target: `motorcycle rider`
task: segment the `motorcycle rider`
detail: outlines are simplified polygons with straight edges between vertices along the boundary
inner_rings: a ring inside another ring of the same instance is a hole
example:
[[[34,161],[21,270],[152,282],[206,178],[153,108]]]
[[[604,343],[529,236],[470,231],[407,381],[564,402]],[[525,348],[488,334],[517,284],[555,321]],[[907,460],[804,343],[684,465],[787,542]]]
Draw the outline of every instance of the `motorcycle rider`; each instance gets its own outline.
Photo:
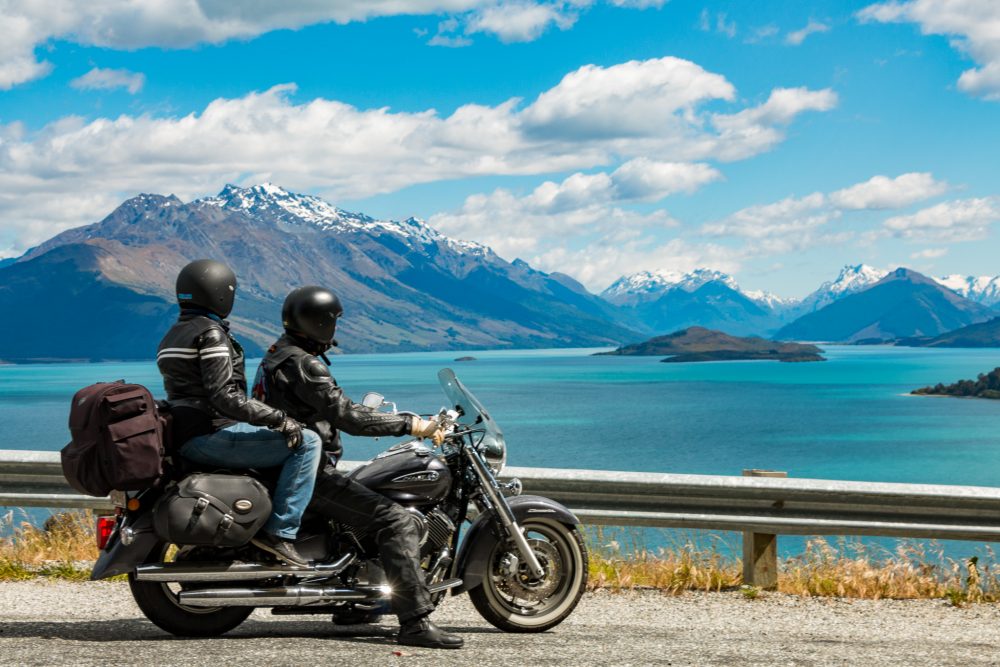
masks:
[[[304,429],[284,412],[247,396],[243,349],[230,332],[226,318],[232,310],[237,282],[234,272],[222,262],[204,259],[188,263],[177,276],[176,294],[180,309],[178,320],[166,333],[159,345],[157,358],[172,416],[173,439],[183,457],[199,464],[235,467],[282,467],[274,495],[272,515],[251,542],[291,565],[306,566],[307,562],[296,550],[293,542],[314,488],[316,472],[322,452],[320,437],[314,432]]]
[[[284,301],[282,315],[285,332],[267,351],[255,379],[254,396],[284,411],[320,434],[328,457],[318,476],[311,509],[340,523],[373,529],[383,566],[392,591],[393,610],[400,622],[398,643],[431,648],[460,648],[464,642],[459,636],[444,632],[427,618],[433,609],[424,574],[420,567],[419,535],[414,521],[399,504],[338,472],[335,466],[342,452],[339,431],[361,436],[396,436],[409,435],[432,438],[439,444],[444,435],[435,421],[408,415],[387,414],[355,403],[347,397],[331,375],[325,352],[337,343],[334,338],[337,321],[343,311],[339,298],[332,291],[316,286],[294,289]]]

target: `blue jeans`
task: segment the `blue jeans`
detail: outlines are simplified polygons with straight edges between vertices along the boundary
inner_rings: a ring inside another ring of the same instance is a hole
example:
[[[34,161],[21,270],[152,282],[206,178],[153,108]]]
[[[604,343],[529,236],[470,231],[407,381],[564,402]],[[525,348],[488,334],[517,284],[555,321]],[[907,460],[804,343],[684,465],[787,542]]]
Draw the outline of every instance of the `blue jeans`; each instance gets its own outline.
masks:
[[[204,465],[217,465],[233,468],[272,467],[282,466],[272,502],[272,514],[261,530],[284,539],[295,539],[303,514],[312,496],[322,450],[320,437],[311,430],[302,430],[302,443],[294,450],[288,449],[284,435],[266,428],[239,423],[215,433],[192,438],[180,448],[181,455],[191,461]]]

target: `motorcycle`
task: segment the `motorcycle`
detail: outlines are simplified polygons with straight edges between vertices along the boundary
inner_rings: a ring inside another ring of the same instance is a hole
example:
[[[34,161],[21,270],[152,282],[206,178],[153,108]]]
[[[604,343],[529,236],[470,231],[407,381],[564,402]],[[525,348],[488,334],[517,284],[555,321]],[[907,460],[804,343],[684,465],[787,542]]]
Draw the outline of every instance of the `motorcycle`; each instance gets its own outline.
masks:
[[[395,445],[349,473],[355,480],[401,504],[420,525],[421,563],[435,604],[446,595],[468,593],[474,606],[486,621],[505,632],[542,632],[557,626],[574,611],[587,584],[588,556],[575,515],[563,505],[541,496],[522,495],[521,481],[497,482],[508,455],[503,433],[485,408],[448,368],[437,374],[450,405],[436,416],[447,435],[439,448],[415,439]],[[172,544],[155,530],[157,501],[183,478],[178,475],[170,484],[136,493],[116,494],[116,517],[104,518],[97,532],[104,544],[91,576],[94,581],[125,573],[133,596],[144,616],[162,629],[179,636],[218,636],[240,625],[257,607],[271,608],[273,614],[330,614],[337,624],[369,623],[390,612],[390,593],[371,534],[306,514],[296,541],[296,549],[312,562],[306,569],[285,565],[249,543],[236,546]],[[362,402],[371,408],[396,407],[379,394],[369,393]]]

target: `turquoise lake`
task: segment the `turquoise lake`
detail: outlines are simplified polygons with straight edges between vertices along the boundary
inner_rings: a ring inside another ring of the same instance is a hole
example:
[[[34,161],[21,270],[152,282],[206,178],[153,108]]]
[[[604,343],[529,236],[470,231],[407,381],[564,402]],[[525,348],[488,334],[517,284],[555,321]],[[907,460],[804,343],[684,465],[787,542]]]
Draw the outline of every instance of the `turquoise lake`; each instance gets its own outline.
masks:
[[[1000,402],[907,396],[912,388],[974,376],[1000,366],[1000,349],[936,350],[902,348],[826,346],[828,361],[819,363],[731,362],[664,364],[654,357],[593,357],[590,349],[469,352],[477,361],[454,363],[457,352],[334,356],[331,371],[352,398],[359,401],[365,391],[377,390],[404,409],[432,413],[445,403],[435,372],[449,365],[487,407],[506,433],[510,465],[739,475],[744,467],[783,470],[795,477],[1000,486]],[[154,362],[119,363],[0,366],[0,448],[58,450],[69,439],[65,420],[71,395],[90,382],[123,378],[163,391]],[[363,460],[388,447],[394,440],[345,439],[345,459]],[[257,360],[249,360],[248,373],[252,375]]]

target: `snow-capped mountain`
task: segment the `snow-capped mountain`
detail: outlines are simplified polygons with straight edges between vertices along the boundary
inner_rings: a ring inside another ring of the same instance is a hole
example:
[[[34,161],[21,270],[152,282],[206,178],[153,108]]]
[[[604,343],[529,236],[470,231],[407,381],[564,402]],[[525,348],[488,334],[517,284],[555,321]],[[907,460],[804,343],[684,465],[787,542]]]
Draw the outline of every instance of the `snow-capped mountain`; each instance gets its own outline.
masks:
[[[124,202],[100,222],[63,232],[0,268],[0,310],[19,313],[36,324],[32,328],[0,327],[0,358],[148,358],[176,314],[174,280],[178,270],[191,259],[207,257],[224,260],[240,279],[236,307],[230,319],[249,355],[259,354],[281,332],[280,305],[291,287],[310,284],[329,286],[338,293],[346,309],[337,336],[346,351],[402,351],[448,349],[616,345],[641,338],[640,328],[621,324],[619,311],[566,276],[537,271],[524,262],[508,263],[483,245],[451,239],[416,219],[386,221],[342,210],[314,196],[295,194],[269,183],[247,188],[227,186],[217,196],[186,203],[174,196],[140,195]],[[73,323],[74,336],[65,336],[66,321]]]
[[[316,196],[293,193],[271,183],[265,183],[243,189],[230,183],[216,196],[202,199],[192,203],[215,206],[229,211],[239,211],[255,218],[268,218],[284,225],[312,225],[324,231],[343,232],[358,232],[371,235],[392,234],[412,244],[427,245],[443,243],[461,252],[483,256],[492,254],[492,249],[478,243],[453,239],[442,234],[417,218],[411,217],[401,221],[376,219],[364,214],[351,212],[332,205]]]
[[[611,303],[630,306],[655,300],[672,290],[680,289],[691,293],[707,283],[717,282],[739,292],[739,287],[733,277],[720,271],[703,268],[699,268],[687,273],[663,270],[655,271],[644,271],[622,276],[601,293],[600,296]]]
[[[979,277],[955,274],[935,279],[937,282],[964,297],[987,306],[994,307],[1000,304],[1000,276],[992,277],[987,276]]]
[[[800,315],[816,311],[846,296],[860,292],[875,284],[887,276],[889,272],[863,264],[844,266],[834,280],[825,282],[816,290],[803,299],[796,310]]]

